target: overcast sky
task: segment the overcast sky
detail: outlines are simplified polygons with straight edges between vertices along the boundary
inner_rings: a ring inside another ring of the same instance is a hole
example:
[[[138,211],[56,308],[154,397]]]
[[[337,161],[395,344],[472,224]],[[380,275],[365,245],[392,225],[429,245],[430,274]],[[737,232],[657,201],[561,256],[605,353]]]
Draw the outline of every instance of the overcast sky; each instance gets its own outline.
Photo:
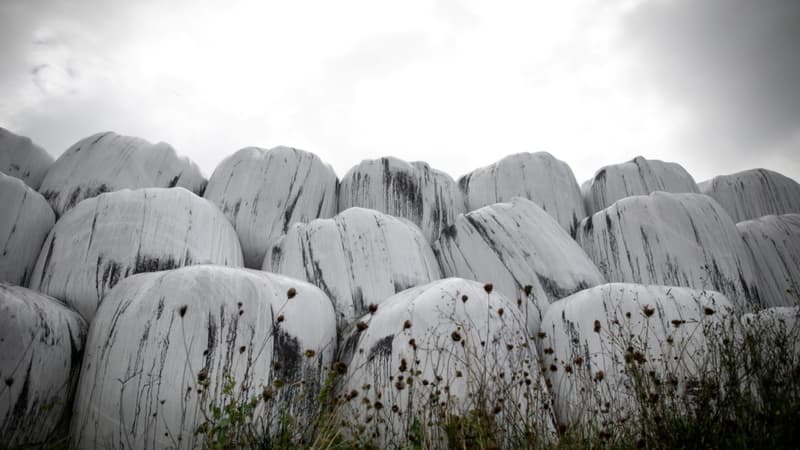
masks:
[[[581,183],[603,165],[626,161],[637,155],[679,162],[700,182],[713,176],[763,166],[800,179],[800,0],[673,0],[375,1],[216,1],[196,0],[78,1],[4,0],[0,1],[0,126],[30,137],[56,156],[82,137],[105,130],[171,143],[179,152],[194,159],[208,176],[221,159],[245,146],[271,147],[284,144],[314,152],[333,166],[340,176],[363,159],[392,155],[411,161],[422,160],[457,177],[513,152],[546,151],[569,163]]]

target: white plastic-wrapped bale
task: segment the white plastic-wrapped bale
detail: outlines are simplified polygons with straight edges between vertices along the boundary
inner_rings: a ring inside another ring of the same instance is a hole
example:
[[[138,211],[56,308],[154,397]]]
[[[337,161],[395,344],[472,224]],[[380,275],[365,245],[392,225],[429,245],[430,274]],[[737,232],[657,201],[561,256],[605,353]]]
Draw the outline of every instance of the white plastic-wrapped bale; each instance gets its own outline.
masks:
[[[458,217],[455,224],[446,230],[432,246],[445,275],[492,283],[499,292],[511,299],[519,299],[531,335],[535,335],[544,312],[550,303],[584,289],[604,283],[605,279],[583,250],[567,233],[554,218],[533,202],[524,198],[516,197],[509,203],[500,203],[480,208]]]
[[[677,194],[656,192],[646,196],[628,197],[585,219],[580,224],[575,237],[608,281],[687,287],[720,291],[738,307],[745,308],[759,302],[756,276],[750,256],[735,225],[726,212],[710,197],[699,194]]]
[[[344,355],[352,355],[340,396],[345,405],[340,410],[347,426],[366,445],[372,444],[384,448],[405,437],[415,426],[423,428],[416,431],[430,437],[434,448],[447,448],[445,428],[438,413],[445,404],[448,417],[466,417],[478,410],[493,415],[508,433],[521,429],[540,430],[539,437],[545,440],[554,428],[548,393],[541,375],[535,347],[529,344],[524,321],[514,303],[488,286],[469,280],[449,278],[404,291],[389,298],[371,315],[364,316],[344,342]],[[494,435],[495,442],[502,446],[508,436]]]
[[[782,306],[766,308],[761,310],[756,313],[749,313],[742,315],[741,321],[744,326],[753,326],[759,324],[767,324],[776,326],[785,332],[800,332],[800,306]]]
[[[592,206],[588,200],[591,195],[591,191],[593,183],[594,178],[591,178],[580,184],[580,189],[582,197],[585,210],[588,216],[592,215]]]
[[[449,175],[431,168],[424,162],[409,163],[392,157],[385,157],[375,160],[365,160],[351,169],[342,179],[339,194],[339,212],[354,207],[374,209],[393,216],[405,218],[416,224],[430,243],[437,238],[442,229],[453,223],[456,216],[463,211],[463,203],[457,185]]]
[[[263,266],[264,270],[286,275],[311,282],[325,291],[333,301],[339,325],[342,329],[367,312],[371,305],[377,305],[396,293],[441,278],[440,268],[426,239],[415,225],[407,220],[387,215],[377,211],[360,208],[351,208],[330,219],[319,219],[306,224],[296,224],[267,251]]]
[[[23,285],[32,271],[44,241],[55,221],[55,215],[46,200],[34,190],[25,184],[22,180],[0,173],[0,232],[0,282],[5,282],[17,285]]]
[[[764,169],[754,169],[727,175],[719,176],[701,183],[698,185],[701,192],[714,198],[729,214],[736,223],[757,218],[767,215],[779,215],[791,213],[800,213],[800,185],[794,180],[776,172]]]
[[[566,163],[555,158],[547,152],[521,153],[508,156],[489,166],[477,169],[459,179],[459,186],[464,195],[467,210],[471,211],[494,203],[510,201],[514,197],[523,197],[533,201],[554,217],[569,234],[573,235],[578,222],[586,215],[580,188],[571,169]]]
[[[161,142],[154,145],[140,138],[118,135],[111,131],[90,136],[79,141],[63,153],[53,164],[42,182],[39,191],[47,199],[58,216],[63,214],[82,200],[107,192],[111,192],[123,189],[133,189],[153,187],[182,187],[201,195],[206,183],[197,165],[185,157],[179,158],[174,150],[169,144]]]
[[[311,153],[287,147],[277,147],[270,150],[250,147],[239,151],[224,160],[217,168],[209,180],[204,197],[217,205],[234,226],[241,242],[245,265],[250,268],[260,268],[269,245],[295,223],[304,223],[314,219],[331,217],[337,213],[337,191],[338,179],[333,169]]]
[[[196,264],[216,264],[241,267],[242,259],[239,241],[231,225],[218,208],[211,203],[182,188],[150,188],[137,190],[125,190],[104,194],[84,201],[69,211],[57,221],[44,243],[30,279],[30,287],[62,300],[79,312],[90,322],[98,305],[106,292],[127,276],[138,273],[165,270]]]
[[[80,368],[80,360],[87,329],[85,321],[76,313],[57,300],[24,288],[0,283],[0,389],[0,447],[7,448],[35,447],[58,438],[61,432],[66,432],[72,397]]]
[[[206,448],[213,439],[210,431],[223,423],[214,421],[213,407],[232,403],[243,409],[254,400],[253,419],[270,430],[277,429],[283,417],[290,416],[300,431],[309,425],[320,408],[318,399],[324,367],[331,365],[336,341],[335,316],[329,300],[319,289],[304,282],[258,271],[211,266],[193,266],[169,271],[135,275],[120,282],[105,298],[90,329],[74,406],[71,430],[72,445],[76,448],[120,448],[143,449],[178,448]]]
[[[584,198],[587,209],[589,215],[608,207],[618,200],[632,196],[649,194],[656,191],[662,191],[676,193],[700,193],[692,176],[680,164],[655,160],[649,160],[639,156],[630,161],[620,164],[606,166],[597,171],[584,187]]]
[[[47,171],[53,162],[53,157],[42,148],[34,143],[27,137],[20,136],[0,127],[0,172],[22,180],[34,190],[38,189]]]
[[[757,277],[757,284],[762,304],[769,306],[790,306],[800,304],[800,214],[788,214],[779,216],[773,215],[738,223],[737,227],[751,256]]]
[[[619,429],[638,413],[637,402],[650,400],[651,387],[661,386],[661,393],[670,388],[670,398],[678,402],[687,389],[696,383],[700,370],[711,370],[714,359],[709,357],[711,346],[732,332],[731,321],[733,310],[729,301],[720,293],[686,288],[618,283],[611,283],[582,291],[552,304],[542,322],[543,360],[558,422],[566,426],[591,424],[606,432]]]

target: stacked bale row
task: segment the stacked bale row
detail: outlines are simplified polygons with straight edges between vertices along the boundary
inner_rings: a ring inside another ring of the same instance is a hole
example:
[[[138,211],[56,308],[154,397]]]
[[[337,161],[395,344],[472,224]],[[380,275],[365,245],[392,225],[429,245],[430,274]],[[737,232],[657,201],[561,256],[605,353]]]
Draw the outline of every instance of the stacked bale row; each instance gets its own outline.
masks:
[[[398,407],[378,421],[367,441],[407,432],[409,423],[396,418],[415,413],[422,392],[397,389],[407,369],[434,395],[465,412],[486,389],[487,376],[519,372],[532,382],[515,395],[517,408],[555,404],[555,415],[543,414],[533,420],[544,430],[553,431],[555,423],[585,422],[588,412],[604,410],[610,394],[626,388],[613,376],[626,352],[611,349],[612,330],[621,323],[662,340],[678,340],[685,353],[673,369],[687,382],[697,368],[679,364],[705,354],[704,335],[686,327],[666,333],[670,323],[714,324],[753,305],[790,305],[800,284],[800,230],[796,213],[738,223],[731,220],[798,212],[797,182],[760,170],[761,182],[697,184],[679,165],[641,159],[602,169],[580,189],[569,167],[546,153],[513,155],[456,180],[426,165],[389,158],[361,162],[339,181],[331,167],[309,152],[285,147],[243,149],[223,161],[206,182],[193,162],[177,157],[171,146],[105,132],[80,141],[53,163],[31,142],[0,129],[0,189],[0,245],[0,307],[5,309],[0,344],[0,376],[11,402],[0,417],[5,446],[42,442],[65,430],[75,385],[70,438],[77,447],[193,448],[201,443],[209,412],[224,395],[245,403],[256,398],[254,415],[273,420],[284,413],[310,424],[321,406],[315,401],[335,360],[348,369],[343,396],[370,384],[361,401],[346,412],[353,421],[376,416],[375,402]],[[653,341],[640,350],[647,365],[666,360],[670,350]],[[620,420],[636,409],[627,402],[608,416]],[[466,356],[481,363],[467,367],[454,363]],[[576,357],[584,361],[581,371],[574,368]]]

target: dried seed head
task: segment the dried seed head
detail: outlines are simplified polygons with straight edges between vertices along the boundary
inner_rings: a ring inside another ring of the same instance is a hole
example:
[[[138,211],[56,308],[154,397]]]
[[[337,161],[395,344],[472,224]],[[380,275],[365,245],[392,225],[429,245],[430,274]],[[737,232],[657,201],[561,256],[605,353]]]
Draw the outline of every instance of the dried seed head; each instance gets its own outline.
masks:
[[[497,310],[499,316],[502,317],[504,313],[504,309],[503,308],[499,308],[498,311]]]
[[[600,371],[596,372],[595,376],[595,380],[598,381],[602,381],[604,378],[604,373],[601,369]]]
[[[466,303],[468,299],[468,296],[466,295],[462,295],[461,297],[461,301],[464,303]]]
[[[262,389],[262,397],[264,401],[268,401],[272,399],[273,398],[274,392],[271,386],[265,385]]]
[[[403,325],[403,330],[411,328],[412,324],[410,320],[405,320],[404,324]]]
[[[457,331],[453,331],[451,334],[451,337],[453,341],[457,342],[461,340],[461,336]]]
[[[182,319],[183,318],[187,310],[188,306],[186,305],[182,305],[179,309],[179,315]]]
[[[706,307],[705,306],[704,311],[705,315],[713,315],[715,312],[712,308]]]
[[[246,346],[241,346],[239,349],[239,353],[244,353],[246,350]]]
[[[533,288],[532,285],[527,285],[525,286],[524,286],[523,290],[526,296],[530,296]]]
[[[377,311],[378,307],[378,305],[373,303],[371,303],[368,305],[368,309],[369,313],[373,314]]]
[[[362,332],[366,330],[368,328],[368,324],[362,321],[360,321],[356,323],[356,328],[358,332]]]
[[[208,379],[208,373],[207,369],[204,368],[200,370],[197,377],[199,382],[202,382]]]
[[[484,290],[488,293],[490,294],[492,292],[493,288],[493,284],[489,283],[488,283],[484,285]]]
[[[599,333],[601,329],[601,324],[599,320],[595,320],[594,323],[594,331],[595,333]]]
[[[295,288],[293,287],[291,288],[289,288],[287,292],[287,297],[290,299],[294,298],[296,296],[297,292]]]
[[[347,371],[347,365],[340,361],[338,361],[334,363],[334,369],[337,373],[341,374],[345,374]]]
[[[643,312],[646,317],[649,317],[653,315],[655,311],[656,310],[648,305],[645,305],[643,308]]]
[[[625,363],[628,364],[632,363],[633,359],[633,355],[632,352],[628,352],[625,352],[624,357]]]
[[[285,318],[283,314],[280,314],[276,319],[278,323],[284,322]]]
[[[313,358],[316,354],[316,352],[312,349],[306,349],[304,353],[305,357],[309,358]]]

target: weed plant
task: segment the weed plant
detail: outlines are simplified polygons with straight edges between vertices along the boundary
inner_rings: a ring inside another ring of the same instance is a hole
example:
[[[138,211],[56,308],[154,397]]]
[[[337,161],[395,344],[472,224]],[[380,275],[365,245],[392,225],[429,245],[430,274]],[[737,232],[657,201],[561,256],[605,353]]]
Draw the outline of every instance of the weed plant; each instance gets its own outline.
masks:
[[[229,376],[212,401],[201,404],[202,423],[194,432],[194,442],[205,449],[288,449],[299,448],[330,449],[375,448],[423,449],[433,448],[484,449],[505,448],[556,449],[591,448],[706,449],[797,448],[800,436],[800,310],[786,308],[782,314],[765,313],[741,319],[734,313],[712,327],[700,327],[706,338],[702,359],[690,361],[690,377],[680,347],[674,353],[680,358],[655,370],[647,336],[637,335],[622,322],[609,351],[623,355],[619,380],[624,389],[610,397],[617,405],[608,404],[607,396],[592,397],[599,374],[589,371],[577,352],[571,363],[562,363],[556,370],[584,371],[587,393],[587,407],[597,407],[596,416],[619,405],[629,413],[610,420],[586,421],[552,426],[553,413],[548,391],[553,385],[538,375],[550,369],[537,354],[535,342],[544,336],[504,335],[502,327],[483,339],[470,331],[477,324],[453,318],[453,330],[435,330],[443,339],[430,339],[431,348],[411,344],[414,356],[395,365],[386,375],[394,388],[390,396],[370,382],[355,389],[346,389],[360,370],[375,370],[370,364],[351,368],[342,360],[324,368],[323,383],[303,379],[287,384],[277,379],[254,394],[252,387]],[[292,397],[319,406],[320,414],[299,416],[284,408],[287,389]],[[209,380],[201,370],[194,381],[194,390],[204,390]],[[68,449],[67,440],[60,439],[41,448]],[[519,314],[507,312],[502,321],[524,321]],[[356,324],[350,332],[356,337],[366,329]],[[319,385],[318,389],[306,389],[306,382]],[[414,339],[407,326],[405,339]],[[461,385],[458,396],[449,391]],[[435,359],[417,359],[424,354]]]

